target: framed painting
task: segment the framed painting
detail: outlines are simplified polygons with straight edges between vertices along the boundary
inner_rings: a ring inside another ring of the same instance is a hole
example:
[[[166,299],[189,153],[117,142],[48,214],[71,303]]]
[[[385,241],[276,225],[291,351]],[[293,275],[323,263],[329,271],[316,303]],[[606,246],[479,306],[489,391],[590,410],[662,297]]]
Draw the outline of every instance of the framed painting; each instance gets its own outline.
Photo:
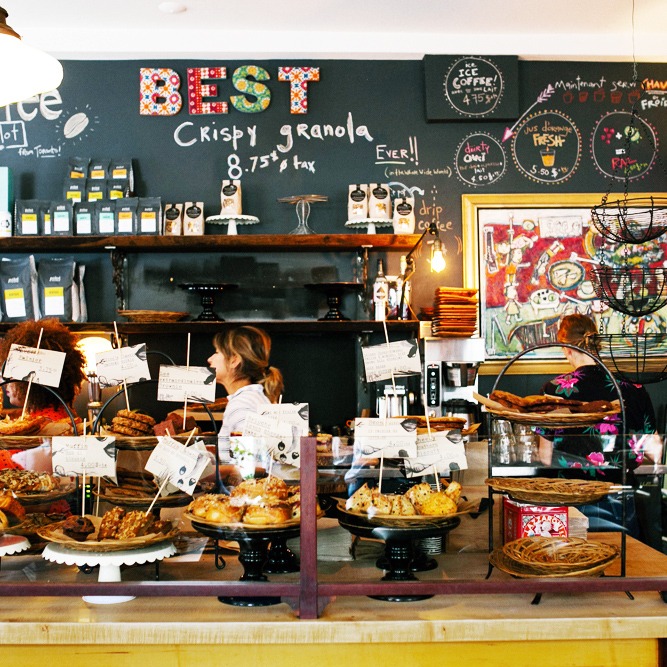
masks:
[[[486,363],[482,366],[484,374],[497,373],[515,355],[534,345],[555,343],[560,317],[577,311],[594,317],[601,333],[650,333],[667,331],[667,307],[638,318],[615,310],[600,297],[591,270],[600,265],[667,266],[667,235],[640,245],[629,245],[607,240],[596,228],[591,219],[591,207],[601,203],[603,194],[475,194],[462,196],[463,287],[478,288],[480,304],[480,334],[485,340]],[[556,346],[524,354],[508,373],[562,373],[566,367],[560,348]],[[609,194],[609,201],[623,198],[623,194]],[[643,193],[630,195],[636,198],[651,196]],[[664,197],[665,193],[652,193],[656,197]]]

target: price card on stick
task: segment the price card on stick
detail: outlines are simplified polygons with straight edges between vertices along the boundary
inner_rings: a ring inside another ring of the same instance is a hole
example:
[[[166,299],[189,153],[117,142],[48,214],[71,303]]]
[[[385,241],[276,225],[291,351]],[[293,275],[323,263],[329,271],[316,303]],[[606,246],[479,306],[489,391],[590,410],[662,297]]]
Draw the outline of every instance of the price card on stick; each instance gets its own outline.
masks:
[[[208,367],[161,365],[159,373],[157,399],[158,401],[179,402],[190,401],[194,402],[207,403],[215,401],[215,371]]]
[[[432,431],[431,434],[425,433],[417,435],[416,442],[416,457],[405,458],[405,466],[406,476],[410,478],[430,474],[435,466],[440,474],[448,474],[451,469],[451,464],[455,464],[459,469],[464,470],[468,468],[463,438],[459,430],[451,430],[449,431]]]
[[[142,343],[137,345],[118,348],[96,354],[96,372],[101,387],[109,387],[150,379],[150,372],[147,360],[146,345]]]
[[[256,414],[248,414],[243,431],[243,436],[252,436],[263,439],[272,458],[286,465],[300,468],[300,441],[293,438],[293,427],[291,423],[273,416]]]
[[[415,457],[417,453],[416,444],[416,420],[404,419],[389,419],[355,418],[354,456],[364,458],[377,458],[381,456],[385,458],[400,458]]]
[[[90,435],[82,436],[56,436],[52,438],[52,463],[54,474],[60,476],[86,475],[86,477],[109,477],[115,480],[116,474],[116,460],[117,452],[114,437],[98,437]]]
[[[59,351],[34,348],[22,345],[12,344],[4,368],[3,375],[5,379],[24,380],[30,380],[37,384],[55,387],[59,386],[66,354]]]
[[[209,459],[206,453],[194,447],[187,447],[170,437],[161,435],[156,446],[146,462],[145,469],[155,475],[160,480],[168,479],[171,484],[188,494],[192,495],[198,481],[208,464]]]
[[[283,422],[287,422],[291,424],[293,428],[293,438],[298,445],[300,437],[307,437],[309,433],[309,403],[287,403],[271,404],[261,408],[259,414],[263,415],[272,416]]]
[[[362,347],[366,378],[368,382],[374,382],[395,377],[417,374],[421,374],[421,362],[416,341],[398,341],[374,346]]]

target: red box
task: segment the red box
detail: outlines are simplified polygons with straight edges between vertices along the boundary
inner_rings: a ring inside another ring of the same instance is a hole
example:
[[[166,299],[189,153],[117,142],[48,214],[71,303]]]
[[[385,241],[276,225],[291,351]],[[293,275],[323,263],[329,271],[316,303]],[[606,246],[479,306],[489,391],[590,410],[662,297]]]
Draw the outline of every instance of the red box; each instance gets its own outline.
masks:
[[[538,536],[568,536],[568,509],[564,506],[537,506],[516,502],[504,496],[503,501],[503,542],[506,543],[523,537]]]

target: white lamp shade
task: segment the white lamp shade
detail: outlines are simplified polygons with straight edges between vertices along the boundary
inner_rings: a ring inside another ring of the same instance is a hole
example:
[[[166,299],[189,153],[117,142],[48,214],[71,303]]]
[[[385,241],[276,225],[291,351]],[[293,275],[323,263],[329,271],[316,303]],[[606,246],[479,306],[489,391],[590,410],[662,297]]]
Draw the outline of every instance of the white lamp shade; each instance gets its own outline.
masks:
[[[8,34],[0,33],[0,106],[22,101],[38,94],[56,89],[63,80],[63,69],[61,63],[55,58],[26,44],[18,38]]]

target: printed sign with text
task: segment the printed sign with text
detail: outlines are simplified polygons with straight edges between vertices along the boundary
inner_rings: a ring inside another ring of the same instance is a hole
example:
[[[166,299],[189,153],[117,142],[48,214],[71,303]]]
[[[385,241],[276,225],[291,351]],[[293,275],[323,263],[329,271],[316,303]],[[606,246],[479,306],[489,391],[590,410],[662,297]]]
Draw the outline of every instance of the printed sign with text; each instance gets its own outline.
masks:
[[[166,365],[160,365],[157,400],[162,401],[181,402],[187,400],[193,402],[209,403],[215,400],[216,385],[215,380],[215,372],[210,367],[205,367]]]
[[[398,341],[390,343],[372,346],[362,347],[367,382],[373,382],[400,376],[412,375],[421,373],[421,361],[416,341]]]
[[[3,371],[3,378],[28,381],[32,378],[33,383],[54,387],[59,387],[66,354],[55,350],[47,350],[12,344]]]

